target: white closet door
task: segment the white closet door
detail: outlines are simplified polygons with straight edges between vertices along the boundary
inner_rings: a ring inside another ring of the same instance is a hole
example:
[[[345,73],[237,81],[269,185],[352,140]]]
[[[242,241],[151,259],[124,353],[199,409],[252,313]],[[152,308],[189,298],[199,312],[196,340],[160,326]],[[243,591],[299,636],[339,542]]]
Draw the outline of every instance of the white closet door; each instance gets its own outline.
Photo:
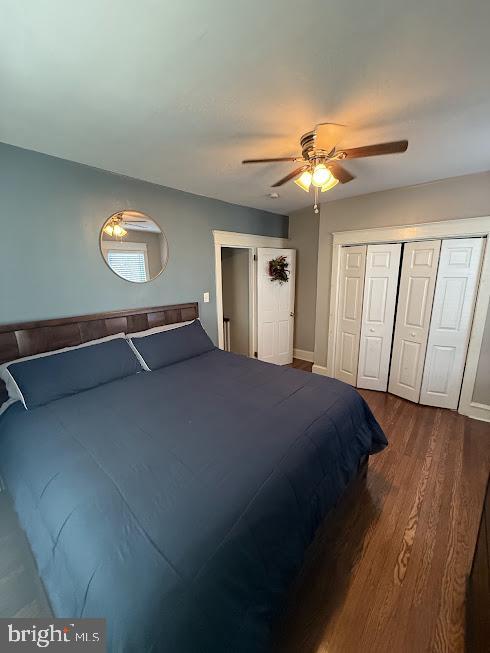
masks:
[[[367,251],[362,318],[357,386],[363,388],[386,391],[388,383],[392,339],[401,251],[401,244],[368,245]]]
[[[416,403],[419,401],[424,364],[439,256],[441,240],[406,243],[404,250],[398,302],[388,391]]]
[[[422,404],[457,409],[465,362],[475,299],[477,290],[483,242],[481,238],[443,240],[442,244],[425,363],[420,400]]]
[[[335,377],[345,382],[356,386],[357,376],[362,310],[363,291],[366,254],[366,245],[361,246],[343,247],[341,251],[340,276],[340,295],[339,299],[340,313],[337,330],[335,358]]]

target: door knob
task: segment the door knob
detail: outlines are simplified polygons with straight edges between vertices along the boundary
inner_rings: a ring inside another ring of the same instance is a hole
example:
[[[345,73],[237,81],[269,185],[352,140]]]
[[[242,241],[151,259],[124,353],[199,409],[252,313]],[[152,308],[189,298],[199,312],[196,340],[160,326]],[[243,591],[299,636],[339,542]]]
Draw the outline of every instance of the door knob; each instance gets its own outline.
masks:
[[[415,337],[416,334],[413,332],[411,332],[410,335],[411,337]]]
[[[294,317],[294,313],[292,312],[290,312],[290,317]]]
[[[374,328],[370,328],[369,331],[372,333],[374,333],[375,329]]]

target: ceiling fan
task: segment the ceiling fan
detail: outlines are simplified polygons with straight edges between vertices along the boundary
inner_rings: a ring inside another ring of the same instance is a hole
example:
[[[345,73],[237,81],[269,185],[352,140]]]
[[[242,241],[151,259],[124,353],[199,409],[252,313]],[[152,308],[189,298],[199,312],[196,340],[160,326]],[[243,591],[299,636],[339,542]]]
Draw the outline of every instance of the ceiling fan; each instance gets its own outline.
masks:
[[[283,162],[296,162],[302,164],[284,177],[272,185],[274,189],[294,179],[295,183],[307,193],[312,185],[315,192],[315,212],[318,213],[318,192],[324,192],[331,189],[339,182],[343,184],[352,181],[355,177],[338,162],[342,160],[406,152],[409,142],[405,140],[377,144],[348,149],[336,148],[347,128],[343,125],[332,123],[321,123],[316,126],[314,130],[306,133],[300,139],[302,154],[297,156],[260,159],[252,159],[242,160],[243,164]]]

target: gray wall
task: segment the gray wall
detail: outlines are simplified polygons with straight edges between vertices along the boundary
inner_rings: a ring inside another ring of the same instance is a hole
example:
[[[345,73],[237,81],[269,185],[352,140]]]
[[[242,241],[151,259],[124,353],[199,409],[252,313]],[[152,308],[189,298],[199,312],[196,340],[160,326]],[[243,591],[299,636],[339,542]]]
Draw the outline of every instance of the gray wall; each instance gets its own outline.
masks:
[[[287,217],[229,204],[120,176],[0,143],[0,262],[0,323],[74,315],[94,312],[199,300],[202,320],[212,338],[217,339],[215,292],[213,229],[287,237],[288,225]],[[133,284],[118,278],[105,264],[99,249],[100,229],[106,218],[120,209],[140,210],[153,218],[166,234],[169,245],[169,261],[165,272],[153,281],[145,284]],[[211,303],[202,304],[203,291],[211,291]]]
[[[231,351],[238,354],[250,355],[249,323],[249,250],[237,248],[222,248],[222,277],[223,299],[223,316],[230,318]]]
[[[310,206],[305,209],[291,214],[289,220],[289,234],[290,242],[287,246],[297,250],[296,267],[295,331],[294,338],[294,348],[314,352],[315,336],[315,319],[317,284],[318,240],[319,228],[319,215],[314,213],[313,208]]]

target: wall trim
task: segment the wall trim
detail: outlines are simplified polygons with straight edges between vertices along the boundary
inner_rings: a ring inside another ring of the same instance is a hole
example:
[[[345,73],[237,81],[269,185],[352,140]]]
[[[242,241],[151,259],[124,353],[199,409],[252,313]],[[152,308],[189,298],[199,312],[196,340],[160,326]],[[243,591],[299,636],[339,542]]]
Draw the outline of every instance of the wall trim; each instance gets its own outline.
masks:
[[[443,239],[457,237],[487,237],[483,253],[480,280],[475,306],[466,362],[458,411],[462,414],[472,417],[479,413],[478,419],[490,420],[490,407],[472,402],[473,393],[486,318],[490,301],[490,216],[477,217],[443,221],[413,225],[382,227],[333,233],[332,269],[329,314],[328,350],[327,355],[327,375],[333,376],[335,356],[335,335],[337,331],[337,320],[339,304],[340,254],[341,246],[393,242],[409,242],[415,240]]]
[[[473,321],[467,353],[466,363],[458,409],[459,412],[470,417],[490,421],[490,405],[473,402],[473,395],[487,315],[490,308],[490,242],[487,236],[481,269],[480,280],[474,311]]]
[[[215,253],[215,277],[218,342],[219,348],[224,349],[223,309],[222,284],[221,247],[245,248],[250,250],[249,279],[249,343],[251,356],[257,349],[256,316],[256,266],[253,258],[258,247],[282,248],[287,246],[288,239],[284,238],[217,230],[213,230],[213,234]]]
[[[487,236],[490,231],[490,216],[481,216],[483,217],[466,218],[409,225],[377,227],[367,229],[333,232],[333,243],[339,245],[370,244],[392,242],[404,242],[414,240],[425,240],[456,237],[464,237]]]
[[[490,423],[490,405],[483,404],[475,402],[470,402],[469,405],[465,405],[463,410],[461,410],[461,403],[458,412],[471,418]]]
[[[245,233],[213,230],[214,243],[222,246],[235,247],[259,247],[282,248],[287,244],[288,240],[287,238],[258,235]]]
[[[314,352],[312,351],[293,348],[293,357],[307,362],[313,362],[314,360]]]
[[[314,364],[312,368],[312,372],[323,376],[330,376],[326,367],[316,364]]]

